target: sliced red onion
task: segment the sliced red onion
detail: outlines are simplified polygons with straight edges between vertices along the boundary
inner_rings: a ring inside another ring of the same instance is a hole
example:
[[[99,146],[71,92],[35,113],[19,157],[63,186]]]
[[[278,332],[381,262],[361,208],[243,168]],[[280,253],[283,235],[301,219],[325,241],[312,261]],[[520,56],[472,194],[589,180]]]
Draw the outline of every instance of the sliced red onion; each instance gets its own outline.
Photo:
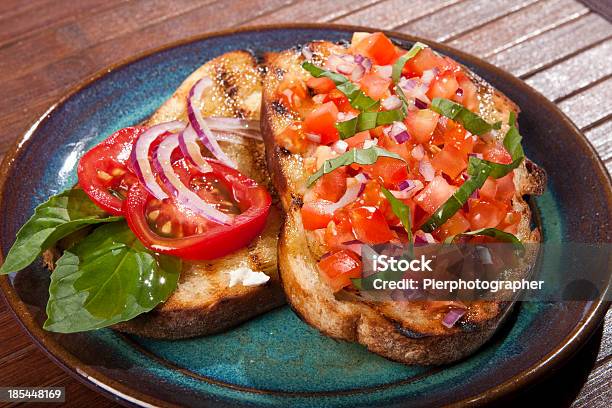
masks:
[[[419,171],[425,180],[426,181],[432,181],[435,176],[435,171],[429,160],[425,159],[424,159],[419,162]]]
[[[342,112],[339,112],[337,117],[338,121],[338,122],[342,122],[350,120],[356,117],[357,115],[353,112],[346,113]]]
[[[476,249],[477,255],[482,264],[488,265],[492,265],[493,263],[492,256],[488,248],[483,246],[476,246],[475,251]]]
[[[436,66],[432,69],[424,71],[422,76],[421,78],[422,82],[426,87],[430,87],[431,82],[436,76],[439,72],[439,70]]]
[[[369,177],[364,173],[358,173],[354,178],[361,183],[365,183],[368,181]]]
[[[312,60],[313,56],[313,52],[312,51],[308,46],[304,46],[303,48],[302,46],[302,54],[307,61],[308,61]]]
[[[403,122],[399,121],[395,121],[390,128],[389,133],[390,136],[394,137],[399,134],[408,130],[406,126]]]
[[[354,61],[359,64],[360,64],[366,59],[363,55],[357,54],[355,55],[354,56]]]
[[[196,165],[198,169],[204,173],[210,172],[213,170],[201,154],[200,147],[197,142],[197,136],[192,127],[189,124],[180,134],[178,138],[179,142],[179,146],[184,156],[189,159],[192,163]]]
[[[395,197],[399,199],[406,199],[412,197],[413,193],[412,195],[410,191],[403,191],[393,190],[389,190],[392,194]]]
[[[358,65],[355,65],[350,75],[350,77],[351,81],[356,82],[360,81],[361,79],[364,75],[366,71],[366,70],[362,65],[356,64]]]
[[[428,106],[428,104],[420,99],[419,98],[415,98],[415,106],[419,109],[426,109]]]
[[[189,209],[213,222],[224,224],[230,224],[234,218],[218,210],[212,205],[202,200],[199,196],[184,185],[172,167],[172,154],[179,146],[179,135],[173,134],[166,137],[158,146],[154,161],[160,172],[161,177],[168,190],[177,198],[175,199]]]
[[[332,145],[332,149],[339,154],[342,154],[346,152],[348,148],[348,143],[343,140],[338,140]]]
[[[419,99],[429,104],[430,100],[426,94],[428,90],[429,86],[425,84],[421,80],[413,79],[407,79],[403,77],[400,80],[399,85],[404,92],[406,97],[410,99]]]
[[[390,65],[386,65],[382,66],[376,66],[376,70],[377,74],[383,78],[391,78],[392,74],[392,68],[394,68]]]
[[[357,199],[364,184],[358,181],[353,178],[347,178],[347,188],[343,196],[336,202],[330,204],[326,206],[326,211],[329,211],[330,214],[341,208],[351,203]]]
[[[394,136],[395,139],[398,144],[402,144],[406,142],[410,139],[410,136],[408,132],[406,131],[404,131]]]
[[[337,72],[337,66],[344,63],[345,62],[340,56],[336,54],[333,54],[329,56],[325,62],[324,67],[329,70],[336,72]]]
[[[315,143],[320,144],[321,142],[321,136],[317,134],[311,133],[305,133],[306,138],[311,141]]]
[[[196,102],[201,98],[203,91],[210,87],[212,84],[212,79],[205,77],[200,80],[191,88],[187,101],[187,108],[189,121],[194,130],[206,148],[221,162],[233,168],[237,167],[236,163],[227,156],[219,146],[215,136],[208,126],[201,113],[200,109],[196,109]]]
[[[457,88],[456,93],[456,95],[460,97],[463,96],[463,89],[461,88]]]
[[[214,130],[225,131],[247,131],[260,132],[260,120],[252,120],[239,118],[221,117],[206,117],[204,120],[210,128]]]
[[[340,73],[346,75],[348,75],[352,73],[354,68],[355,68],[355,65],[353,64],[343,62],[336,67],[339,74]]]
[[[402,105],[402,103],[398,96],[392,95],[383,100],[381,104],[382,106],[385,110],[392,110],[400,108]]]
[[[415,233],[414,238],[414,243],[417,244],[431,244],[436,243],[435,239],[433,237],[430,233],[425,233],[420,230]]]
[[[140,181],[150,194],[161,201],[169,196],[166,193],[158,183],[151,167],[151,163],[149,159],[149,153],[151,145],[158,137],[168,132],[180,131],[185,128],[185,122],[177,121],[163,123],[153,126],[139,136],[132,151],[130,159],[137,175]]]
[[[373,139],[368,139],[364,141],[363,149],[367,149],[377,145],[378,141],[377,137]]]
[[[414,159],[418,161],[422,160],[424,157],[425,152],[423,146],[419,144],[420,145],[417,145],[412,149],[411,154]]]
[[[469,152],[468,157],[475,157],[481,159],[483,159],[483,155],[480,153],[470,153]]]
[[[448,328],[452,328],[460,318],[464,316],[467,310],[463,309],[451,309],[444,317],[442,321],[443,325]]]

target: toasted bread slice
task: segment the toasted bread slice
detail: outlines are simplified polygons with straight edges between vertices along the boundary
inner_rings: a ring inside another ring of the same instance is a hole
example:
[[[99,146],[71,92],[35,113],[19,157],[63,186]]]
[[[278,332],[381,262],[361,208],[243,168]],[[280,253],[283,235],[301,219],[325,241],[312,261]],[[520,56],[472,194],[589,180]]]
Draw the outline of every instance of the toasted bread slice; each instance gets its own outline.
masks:
[[[266,147],[268,166],[287,215],[279,242],[279,267],[287,299],[293,309],[308,323],[330,337],[364,344],[370,350],[383,356],[407,364],[443,364],[457,360],[471,353],[488,340],[510,310],[507,304],[491,301],[474,302],[459,324],[449,329],[441,324],[442,312],[433,313],[422,303],[402,303],[401,308],[393,302],[371,304],[358,298],[334,295],[329,286],[320,279],[316,264],[322,255],[310,232],[303,229],[300,210],[308,176],[300,155],[293,154],[275,143],[276,136],[298,116],[278,101],[277,86],[286,75],[307,80],[310,75],[300,67],[304,58],[298,49],[283,52],[266,55],[267,74],[264,79],[262,110],[262,130]],[[531,212],[522,195],[542,192],[545,181],[544,173],[532,164],[523,164],[515,173],[515,182],[518,193],[513,200],[514,209],[522,214],[518,236],[525,242],[539,241],[539,232],[530,230]],[[502,94],[465,69],[478,85],[481,102],[480,114],[488,121],[506,120],[510,111],[518,112],[518,107]],[[345,53],[343,46],[319,41],[307,45],[313,53],[313,60],[317,65],[332,53]],[[536,254],[532,254],[529,261],[512,273],[514,277],[527,275]]]
[[[222,258],[212,261],[184,261],[178,288],[166,301],[150,312],[114,326],[119,331],[155,338],[174,339],[205,335],[220,332],[285,303],[277,269],[277,242],[282,216],[278,206],[272,205],[265,230],[250,245]],[[213,80],[213,85],[203,96],[203,115],[259,119],[261,96],[261,73],[253,56],[249,52],[235,51],[218,57],[206,63],[190,75],[173,94],[144,124],[149,126],[172,120],[187,121],[186,101],[189,90],[200,79],[207,76]],[[264,143],[246,138],[241,145],[220,142],[222,148],[238,165],[238,169],[244,174],[272,190],[265,164]],[[248,267],[255,271],[262,271],[271,277],[265,285],[247,287],[239,284],[229,288],[229,272],[241,267]],[[45,257],[46,263],[52,265],[53,251],[49,251]]]

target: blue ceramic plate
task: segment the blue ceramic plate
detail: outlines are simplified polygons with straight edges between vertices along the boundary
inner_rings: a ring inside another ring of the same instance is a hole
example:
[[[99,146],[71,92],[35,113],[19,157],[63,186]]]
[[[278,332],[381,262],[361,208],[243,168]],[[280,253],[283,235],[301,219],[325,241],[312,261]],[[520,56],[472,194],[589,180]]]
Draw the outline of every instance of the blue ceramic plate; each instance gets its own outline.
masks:
[[[561,304],[555,303],[526,303],[519,305],[509,322],[478,353],[455,365],[433,368],[404,366],[369,353],[361,346],[336,341],[323,336],[297,318],[288,307],[280,308],[221,335],[181,341],[161,341],[121,335],[107,329],[72,335],[49,334],[41,329],[47,295],[48,273],[39,262],[16,276],[2,277],[0,284],[12,309],[30,335],[57,362],[81,380],[125,403],[145,405],[243,405],[284,406],[441,405],[456,402],[486,402],[508,393],[536,379],[576,351],[604,316],[607,304],[601,302]],[[308,25],[257,28],[216,34],[185,41],[121,64],[86,82],[56,105],[29,130],[4,161],[0,208],[5,217],[1,227],[1,249],[6,254],[19,228],[40,201],[76,183],[76,160],[87,150],[115,130],[142,121],[164,101],[190,72],[211,58],[234,49],[249,49],[259,56],[264,52],[281,50],[316,39],[349,41],[351,31],[364,28]],[[575,237],[588,242],[610,242],[612,200],[611,181],[590,145],[567,118],[543,97],[512,76],[464,53],[429,42],[433,47],[461,61],[517,102],[523,112],[519,119],[528,156],[549,172],[548,191],[534,203],[546,241],[567,241]],[[390,35],[407,46],[417,39],[397,34]]]

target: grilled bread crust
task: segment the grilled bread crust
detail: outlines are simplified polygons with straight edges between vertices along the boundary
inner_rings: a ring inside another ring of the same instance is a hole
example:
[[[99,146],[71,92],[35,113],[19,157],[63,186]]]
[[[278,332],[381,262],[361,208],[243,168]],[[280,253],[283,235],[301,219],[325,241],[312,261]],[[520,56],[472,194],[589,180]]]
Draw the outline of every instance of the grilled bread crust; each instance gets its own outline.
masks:
[[[301,67],[304,58],[298,50],[290,50],[280,53],[271,53],[264,56],[267,70],[264,82],[262,109],[262,131],[265,141],[268,166],[286,214],[279,241],[279,267],[284,289],[290,306],[302,319],[328,336],[362,344],[370,350],[387,358],[407,364],[444,364],[466,357],[489,339],[512,308],[504,302],[482,301],[473,304],[458,326],[448,329],[442,325],[440,316],[433,316],[423,303],[413,302],[399,306],[394,302],[372,304],[355,297],[337,297],[319,277],[316,264],[321,254],[310,233],[303,228],[300,211],[308,173],[304,170],[302,157],[291,153],[275,143],[275,136],[298,116],[278,101],[277,86],[286,74],[305,79],[309,76]],[[522,214],[518,236],[524,242],[539,242],[539,231],[530,229],[531,212],[522,195],[542,193],[545,182],[545,173],[529,161],[516,170],[514,178],[518,194],[513,198],[513,208]],[[480,115],[490,122],[506,119],[510,111],[518,112],[518,107],[506,97],[466,69],[479,88],[481,104]],[[327,42],[317,41],[306,45],[313,53],[314,63],[323,61],[332,53],[342,53],[344,47]],[[537,254],[531,252],[525,263],[511,273],[510,279],[527,276]],[[502,129],[500,135],[506,132]]]
[[[115,330],[154,338],[175,339],[218,333],[285,303],[277,268],[277,241],[283,215],[277,203],[271,206],[265,230],[250,245],[219,259],[211,261],[184,261],[178,287],[165,302],[157,306],[153,311],[113,326]],[[200,79],[207,76],[213,80],[213,86],[204,94],[201,108],[204,116],[217,116],[259,119],[261,96],[261,72],[253,56],[244,50],[227,53],[208,62],[195,71],[181,84],[170,98],[145,123],[146,127],[172,120],[187,121],[186,100],[190,89]],[[265,155],[263,143],[245,138],[242,144],[219,143],[227,155],[237,163],[239,171],[273,191],[265,164]],[[271,277],[265,285],[250,287],[239,285],[229,288],[229,272],[240,267],[248,267],[255,271],[262,271]],[[46,263],[52,267],[53,263],[55,249],[45,254]]]

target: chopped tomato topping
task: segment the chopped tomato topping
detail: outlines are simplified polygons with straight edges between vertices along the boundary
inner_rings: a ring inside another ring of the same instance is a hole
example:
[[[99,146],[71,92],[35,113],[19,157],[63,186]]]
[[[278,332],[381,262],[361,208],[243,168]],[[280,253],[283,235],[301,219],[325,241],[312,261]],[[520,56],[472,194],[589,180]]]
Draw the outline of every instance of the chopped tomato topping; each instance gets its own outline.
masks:
[[[390,64],[396,60],[398,56],[397,50],[389,38],[380,32],[376,32],[367,36],[355,44],[354,47],[355,54],[360,54],[372,59],[376,65],[386,65]]]
[[[448,237],[463,233],[470,229],[470,222],[466,218],[462,210],[460,210],[456,213],[441,226],[433,232],[434,237],[440,241],[444,241]]]
[[[355,240],[355,236],[354,236],[350,222],[346,217],[345,219],[338,222],[337,223],[333,221],[329,223],[325,231],[324,241],[327,246],[330,250],[338,249],[342,249],[344,244],[351,241]]]
[[[344,249],[334,253],[320,260],[318,266],[322,277],[331,288],[333,292],[337,292],[347,286],[351,285],[351,278],[361,278],[362,263],[358,256],[352,251]]]
[[[458,72],[456,75],[459,87],[454,95],[451,99],[461,104],[471,111],[478,113],[479,103],[478,96],[478,91],[476,86],[463,72]]]
[[[347,97],[342,92],[337,89],[334,89],[329,92],[327,96],[326,101],[330,101],[334,103],[340,112],[347,113],[354,113],[356,116],[359,112],[351,106],[349,101]]]
[[[483,154],[484,159],[493,162],[503,164],[508,164],[512,162],[512,159],[510,155],[507,151],[504,146],[499,143],[495,143],[487,145],[484,149]]]
[[[488,178],[484,184],[479,190],[479,197],[491,201],[497,201],[505,203],[509,202],[513,197],[515,193],[515,187],[513,179],[513,172],[512,172],[501,178],[497,179]]]
[[[463,158],[463,154],[453,146],[449,145],[445,145],[443,149],[435,155],[431,162],[434,168],[449,176],[452,180],[460,175],[463,170],[467,168],[467,161]]]
[[[451,71],[444,71],[444,72],[436,76],[430,85],[427,95],[430,99],[437,98],[451,98],[456,95],[456,92],[459,87],[459,85],[455,77],[455,73]]]
[[[339,133],[335,126],[336,120],[337,122],[338,109],[333,102],[327,102],[317,107],[305,118],[304,127],[305,132],[309,132],[317,134],[321,136],[321,144],[327,145],[336,141],[339,140]]]
[[[373,73],[368,73],[362,77],[360,83],[360,87],[367,95],[376,100],[381,99],[387,92],[391,83],[391,79],[383,78]]]
[[[373,178],[377,179],[383,182],[386,187],[393,188],[398,183],[407,179],[409,174],[407,167],[405,162],[393,158],[381,157],[372,165],[364,166],[364,170]]]
[[[451,62],[437,55],[429,48],[425,48],[419,52],[416,56],[408,61],[405,65],[403,70],[403,74],[408,77],[422,76],[425,71],[435,68],[438,68],[439,71],[452,70],[455,68],[456,64],[451,64]]]
[[[306,138],[302,129],[302,122],[296,121],[286,127],[283,131],[276,135],[276,140],[278,144],[293,153],[303,153],[309,145],[309,141]]]
[[[337,202],[342,196],[346,192],[347,167],[342,167],[322,176],[317,182],[315,186],[315,192],[318,197],[333,202]]]
[[[469,199],[468,204],[469,210],[467,216],[472,230],[475,230],[483,228],[495,228],[504,218],[505,214],[505,210],[500,204],[490,201],[482,199]]]
[[[452,196],[456,189],[454,186],[449,185],[445,179],[440,176],[436,176],[415,198],[415,202],[424,210],[428,213],[431,214]]]
[[[336,87],[334,82],[330,79],[325,77],[317,78],[311,77],[313,78],[308,79],[307,83],[306,83],[308,87],[312,89],[317,94],[323,94],[328,93]]]
[[[278,87],[278,91],[280,95],[282,103],[289,108],[298,109],[301,105],[301,101],[305,100],[308,96],[308,92],[304,82],[298,79],[291,78],[287,77],[280,83]]]
[[[329,207],[332,203],[326,200],[316,200],[304,203],[301,209],[302,220],[305,230],[314,230],[327,227],[328,223],[333,219],[333,213],[329,211]]]
[[[345,139],[345,141],[348,145],[348,149],[355,148],[362,148],[365,141],[371,139],[369,131],[363,131],[357,133],[353,136],[347,139]]]
[[[357,207],[349,210],[349,215],[354,233],[357,239],[368,244],[376,244],[388,242],[395,237],[390,229],[384,216],[378,208],[369,206],[365,206],[363,207]]]
[[[476,136],[469,134],[462,125],[452,120],[448,120],[443,135],[443,141],[446,146],[451,146],[457,149],[464,155],[471,153],[473,149],[476,140]]]
[[[421,109],[423,110],[409,111],[405,121],[409,134],[414,138],[416,143],[427,143],[430,139],[438,123],[439,114],[429,109]]]
[[[517,234],[519,224],[521,220],[521,213],[514,211],[507,211],[502,222],[496,227],[506,232],[513,234]]]

